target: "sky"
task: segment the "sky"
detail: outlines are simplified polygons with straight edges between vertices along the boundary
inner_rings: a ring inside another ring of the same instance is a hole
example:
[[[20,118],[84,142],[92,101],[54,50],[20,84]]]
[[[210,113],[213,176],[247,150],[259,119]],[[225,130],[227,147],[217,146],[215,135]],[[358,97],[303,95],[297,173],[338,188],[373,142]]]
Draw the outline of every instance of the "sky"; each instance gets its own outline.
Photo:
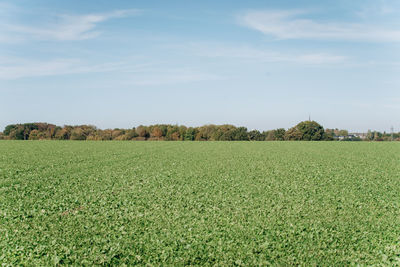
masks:
[[[232,124],[260,130],[291,127],[310,116],[326,128],[338,128],[364,132],[369,129],[383,131],[400,130],[400,0],[346,0],[328,1],[310,0],[244,1],[210,0],[152,1],[91,0],[83,1],[20,0],[0,1],[0,132],[8,123],[45,122],[61,125],[91,124],[103,128],[129,128],[143,124],[169,123],[196,126],[207,124]]]

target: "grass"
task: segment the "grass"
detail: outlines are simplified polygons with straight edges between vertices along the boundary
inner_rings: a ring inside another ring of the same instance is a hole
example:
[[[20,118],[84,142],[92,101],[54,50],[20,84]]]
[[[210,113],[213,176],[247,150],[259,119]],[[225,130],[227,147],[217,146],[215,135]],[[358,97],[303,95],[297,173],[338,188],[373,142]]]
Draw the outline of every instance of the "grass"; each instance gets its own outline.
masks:
[[[6,265],[77,265],[108,264],[193,265],[351,265],[400,265],[400,143],[334,142],[105,142],[41,141],[0,141],[0,263]]]

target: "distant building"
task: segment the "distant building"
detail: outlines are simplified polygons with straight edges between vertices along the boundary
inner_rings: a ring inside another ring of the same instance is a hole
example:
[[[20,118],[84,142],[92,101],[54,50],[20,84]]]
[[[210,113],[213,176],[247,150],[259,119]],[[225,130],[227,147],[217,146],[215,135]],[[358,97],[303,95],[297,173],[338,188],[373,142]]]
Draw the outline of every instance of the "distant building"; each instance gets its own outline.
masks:
[[[367,133],[349,133],[349,135],[351,135],[355,137],[362,138],[360,139],[365,139],[367,137]]]
[[[365,139],[367,135],[366,133],[349,133],[348,135],[342,136],[336,136],[335,138],[338,140],[345,140],[345,139],[347,140],[356,138]]]

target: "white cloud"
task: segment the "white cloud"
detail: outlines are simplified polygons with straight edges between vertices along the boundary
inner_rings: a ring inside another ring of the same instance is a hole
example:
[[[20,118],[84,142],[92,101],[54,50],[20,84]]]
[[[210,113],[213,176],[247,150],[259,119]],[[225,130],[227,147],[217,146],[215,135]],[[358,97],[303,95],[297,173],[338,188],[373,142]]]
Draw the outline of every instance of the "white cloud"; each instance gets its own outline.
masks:
[[[387,108],[388,109],[400,110],[400,97],[393,97],[389,98],[386,98],[384,101],[383,107]]]
[[[22,59],[14,58],[0,57],[0,80],[11,80],[28,77],[52,76],[59,75],[72,74],[115,71],[119,69],[121,64],[119,63],[92,64],[88,64],[78,59],[57,59],[45,61],[26,60]]]
[[[27,60],[19,58],[0,56],[0,80],[14,80],[22,78],[37,77],[54,76],[76,74],[98,73],[103,72],[115,72],[121,74],[122,83],[129,85],[139,85],[146,86],[195,82],[210,80],[219,80],[223,78],[217,75],[189,69],[176,69],[168,67],[162,68],[157,64],[148,63],[135,65],[131,63],[124,62],[96,64],[86,62],[79,59],[63,59],[41,60]]]
[[[2,30],[0,30],[0,36],[7,36],[7,38],[0,38],[0,42],[3,41],[19,39],[28,39],[30,38],[42,40],[81,40],[93,38],[99,35],[101,33],[95,27],[100,23],[115,18],[120,18],[135,15],[139,13],[139,11],[134,9],[128,10],[119,10],[108,13],[100,14],[72,15],[58,15],[53,18],[53,24],[37,25],[34,26],[3,22],[1,26]]]
[[[400,110],[400,104],[384,104],[383,106],[388,109],[393,109]]]
[[[239,17],[239,22],[244,25],[250,28],[261,32],[267,35],[273,36],[279,39],[306,39],[329,40],[365,41],[380,42],[400,42],[400,30],[392,29],[380,26],[352,23],[337,23],[321,22],[303,17],[309,12],[303,10],[285,11],[274,11],[268,10],[266,11],[249,11]]]
[[[156,70],[145,73],[139,76],[135,75],[131,77],[132,81],[128,84],[137,85],[141,85],[148,86],[157,85],[176,84],[185,83],[206,81],[215,80],[220,80],[225,78],[214,74],[204,73],[200,71],[191,70],[187,69],[170,69],[166,71],[158,71]]]
[[[387,16],[392,14],[396,14],[398,11],[399,2],[394,1],[380,0],[369,1],[368,4],[363,5],[360,10],[356,12],[356,15],[362,18],[367,19],[368,19],[375,16]]]
[[[305,52],[301,53],[294,53],[292,52],[284,53],[272,50],[262,49],[244,45],[240,46],[236,46],[213,43],[192,43],[177,47],[180,51],[187,50],[190,52],[202,57],[221,58],[253,61],[260,62],[279,62],[301,64],[317,65],[324,64],[331,64],[342,63],[348,59],[345,56],[337,55],[324,52],[319,52],[309,53]]]

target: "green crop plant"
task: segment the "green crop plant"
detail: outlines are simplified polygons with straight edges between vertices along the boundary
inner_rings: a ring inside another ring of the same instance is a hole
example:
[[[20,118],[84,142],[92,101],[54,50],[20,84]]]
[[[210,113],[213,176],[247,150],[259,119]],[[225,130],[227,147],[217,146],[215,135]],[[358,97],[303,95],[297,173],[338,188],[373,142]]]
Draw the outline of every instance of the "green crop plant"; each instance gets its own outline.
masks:
[[[91,265],[161,265],[165,266],[200,265],[301,265],[305,266],[362,265],[400,265],[400,143],[338,142],[128,142],[48,141],[0,141],[0,262],[2,266]]]

